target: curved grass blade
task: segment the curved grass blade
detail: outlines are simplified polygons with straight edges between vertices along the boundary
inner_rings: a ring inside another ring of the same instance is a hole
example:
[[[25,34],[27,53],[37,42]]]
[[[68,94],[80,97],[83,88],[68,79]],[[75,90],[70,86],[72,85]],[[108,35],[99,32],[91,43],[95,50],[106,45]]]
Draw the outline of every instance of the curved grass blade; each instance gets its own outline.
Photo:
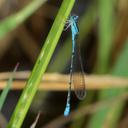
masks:
[[[38,115],[37,115],[35,120],[31,126],[29,127],[31,128],[35,128],[39,119],[41,112],[38,112]]]
[[[40,82],[42,78],[42,76],[46,70],[47,67],[52,56],[58,41],[62,32],[64,27],[64,23],[67,19],[75,2],[75,0],[63,0],[62,4],[57,15],[50,31],[39,56],[32,72],[28,80],[20,98],[14,112],[13,113],[8,125],[7,128],[20,128],[27,113],[33,99],[36,93]]]
[[[10,78],[9,79],[6,86],[2,92],[0,98],[0,112],[6,99],[8,93],[11,88],[13,80],[15,76],[16,71],[19,65],[19,63],[17,63]]]
[[[15,14],[13,14],[4,19],[0,21],[0,39],[4,37],[8,33],[14,29],[22,23],[29,17],[39,8],[43,5],[41,4],[43,4],[48,0],[32,0],[28,5],[21,10]]]

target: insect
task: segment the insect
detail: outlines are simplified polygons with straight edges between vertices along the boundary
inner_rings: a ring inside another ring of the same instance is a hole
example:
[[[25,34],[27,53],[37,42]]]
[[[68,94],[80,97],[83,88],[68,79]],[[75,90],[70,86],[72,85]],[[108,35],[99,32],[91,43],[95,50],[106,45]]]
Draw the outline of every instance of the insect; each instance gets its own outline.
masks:
[[[79,100],[85,99],[84,98],[86,95],[85,85],[85,81],[83,67],[81,58],[80,54],[80,50],[77,43],[76,42],[76,38],[79,33],[79,30],[77,24],[78,16],[70,16],[69,20],[67,21],[68,25],[67,24],[66,29],[70,27],[71,28],[72,38],[72,53],[71,57],[70,74],[69,87],[68,92],[66,105],[64,113],[64,116],[68,116],[70,112],[70,107],[71,91],[71,87],[73,83],[74,86],[74,90],[76,95]],[[79,69],[77,72],[76,69],[79,68]]]

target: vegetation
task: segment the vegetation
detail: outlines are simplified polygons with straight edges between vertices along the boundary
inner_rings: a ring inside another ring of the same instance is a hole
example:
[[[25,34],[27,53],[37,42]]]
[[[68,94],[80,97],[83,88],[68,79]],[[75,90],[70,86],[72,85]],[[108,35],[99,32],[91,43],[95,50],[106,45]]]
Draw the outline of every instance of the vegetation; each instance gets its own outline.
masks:
[[[17,62],[20,62],[19,70],[23,70],[23,75],[20,75],[20,72],[15,73],[15,80],[12,82],[14,75],[13,73],[11,79],[5,72],[4,78],[0,72],[0,86],[3,89],[2,82],[10,78],[8,86],[4,89],[5,94],[1,101],[1,109],[4,117],[4,112],[9,111],[6,105],[2,105],[8,100],[12,102],[11,96],[11,92],[16,93],[15,89],[21,89],[20,85],[27,81],[18,101],[18,104],[14,98],[16,106],[13,113],[10,110],[11,118],[7,117],[4,119],[11,120],[6,124],[8,128],[31,127],[36,125],[40,127],[60,127],[67,124],[67,127],[78,128],[103,128],[107,127],[112,128],[125,128],[128,126],[127,122],[128,116],[127,109],[127,83],[128,70],[127,66],[128,60],[127,58],[128,54],[128,41],[127,37],[128,33],[128,4],[127,0],[106,0],[88,1],[62,0],[63,2],[42,0],[24,1],[17,3],[13,2],[13,0],[8,3],[4,0],[0,4],[1,15],[0,28],[0,54],[1,64],[0,71],[8,71],[12,65]],[[62,72],[69,73],[69,65],[71,54],[71,34],[68,30],[64,31],[65,22],[66,22],[70,14],[74,14],[75,10],[80,15],[78,24],[80,31],[77,41],[81,47],[81,53],[84,69],[89,75],[85,76],[86,87],[88,94],[84,101],[77,101],[77,98],[72,95],[72,110],[71,114],[67,119],[62,115],[66,101],[66,93],[61,92],[68,89],[68,76],[60,75]],[[102,82],[102,79],[97,79],[100,77],[110,81],[107,89],[106,82]],[[32,70],[29,79],[25,69]],[[13,91],[10,91],[10,96],[5,99],[10,88],[11,86]],[[102,84],[96,88],[95,81],[97,81]],[[39,88],[40,81],[43,79],[44,84]],[[52,88],[47,88],[47,91],[40,89],[45,89],[45,85]],[[120,86],[115,81],[120,79]],[[38,112],[40,115],[37,120],[36,116]],[[18,12],[13,11],[13,5]],[[43,46],[41,49],[40,42],[42,42]],[[9,15],[7,10],[13,13]],[[7,106],[11,106],[12,105],[7,102]],[[52,83],[55,87],[48,85]],[[43,74],[46,72],[50,74],[47,75]],[[90,74],[96,77],[90,77]],[[54,92],[50,90],[54,90],[59,92]],[[0,126],[1,128],[6,126]],[[84,8],[80,11],[83,6]],[[38,56],[39,50],[40,54]]]

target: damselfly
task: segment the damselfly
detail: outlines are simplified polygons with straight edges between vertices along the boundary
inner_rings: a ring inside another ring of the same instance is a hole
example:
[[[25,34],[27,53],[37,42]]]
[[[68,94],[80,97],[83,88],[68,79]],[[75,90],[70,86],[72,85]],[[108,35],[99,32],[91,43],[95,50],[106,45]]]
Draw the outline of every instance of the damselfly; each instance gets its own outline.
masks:
[[[74,90],[76,95],[78,99],[82,100],[85,96],[86,95],[85,86],[85,82],[84,75],[83,66],[81,61],[80,50],[77,43],[76,42],[76,37],[79,33],[78,27],[77,24],[78,16],[70,16],[69,20],[67,21],[68,25],[67,25],[66,29],[70,27],[71,28],[72,38],[72,54],[71,58],[70,73],[69,87],[68,92],[66,105],[64,113],[64,116],[68,116],[70,112],[70,107],[71,91],[71,86],[73,83],[74,87]],[[76,71],[76,69],[80,68],[79,69],[81,70]]]

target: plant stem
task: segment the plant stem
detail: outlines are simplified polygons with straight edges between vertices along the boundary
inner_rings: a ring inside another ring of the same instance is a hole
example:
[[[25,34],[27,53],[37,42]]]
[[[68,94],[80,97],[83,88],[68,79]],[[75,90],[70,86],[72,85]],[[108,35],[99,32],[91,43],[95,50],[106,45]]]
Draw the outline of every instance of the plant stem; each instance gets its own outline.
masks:
[[[56,18],[50,31],[44,45],[43,49],[42,49],[37,61],[31,74],[24,90],[21,96],[14,112],[9,123],[7,128],[20,128],[22,124],[26,114],[29,108],[33,98],[37,90],[43,74],[44,74],[45,71],[56,46],[61,34],[62,33],[65,22],[70,13],[73,6],[75,2],[75,0],[63,0],[62,4]]]
[[[47,1],[45,0],[31,0],[33,1],[21,10],[15,14],[12,15],[7,17],[8,18],[3,19],[0,23],[0,39],[2,38],[8,33],[12,30],[16,28],[18,25],[22,23],[30,16],[41,6],[43,6],[41,5]]]

